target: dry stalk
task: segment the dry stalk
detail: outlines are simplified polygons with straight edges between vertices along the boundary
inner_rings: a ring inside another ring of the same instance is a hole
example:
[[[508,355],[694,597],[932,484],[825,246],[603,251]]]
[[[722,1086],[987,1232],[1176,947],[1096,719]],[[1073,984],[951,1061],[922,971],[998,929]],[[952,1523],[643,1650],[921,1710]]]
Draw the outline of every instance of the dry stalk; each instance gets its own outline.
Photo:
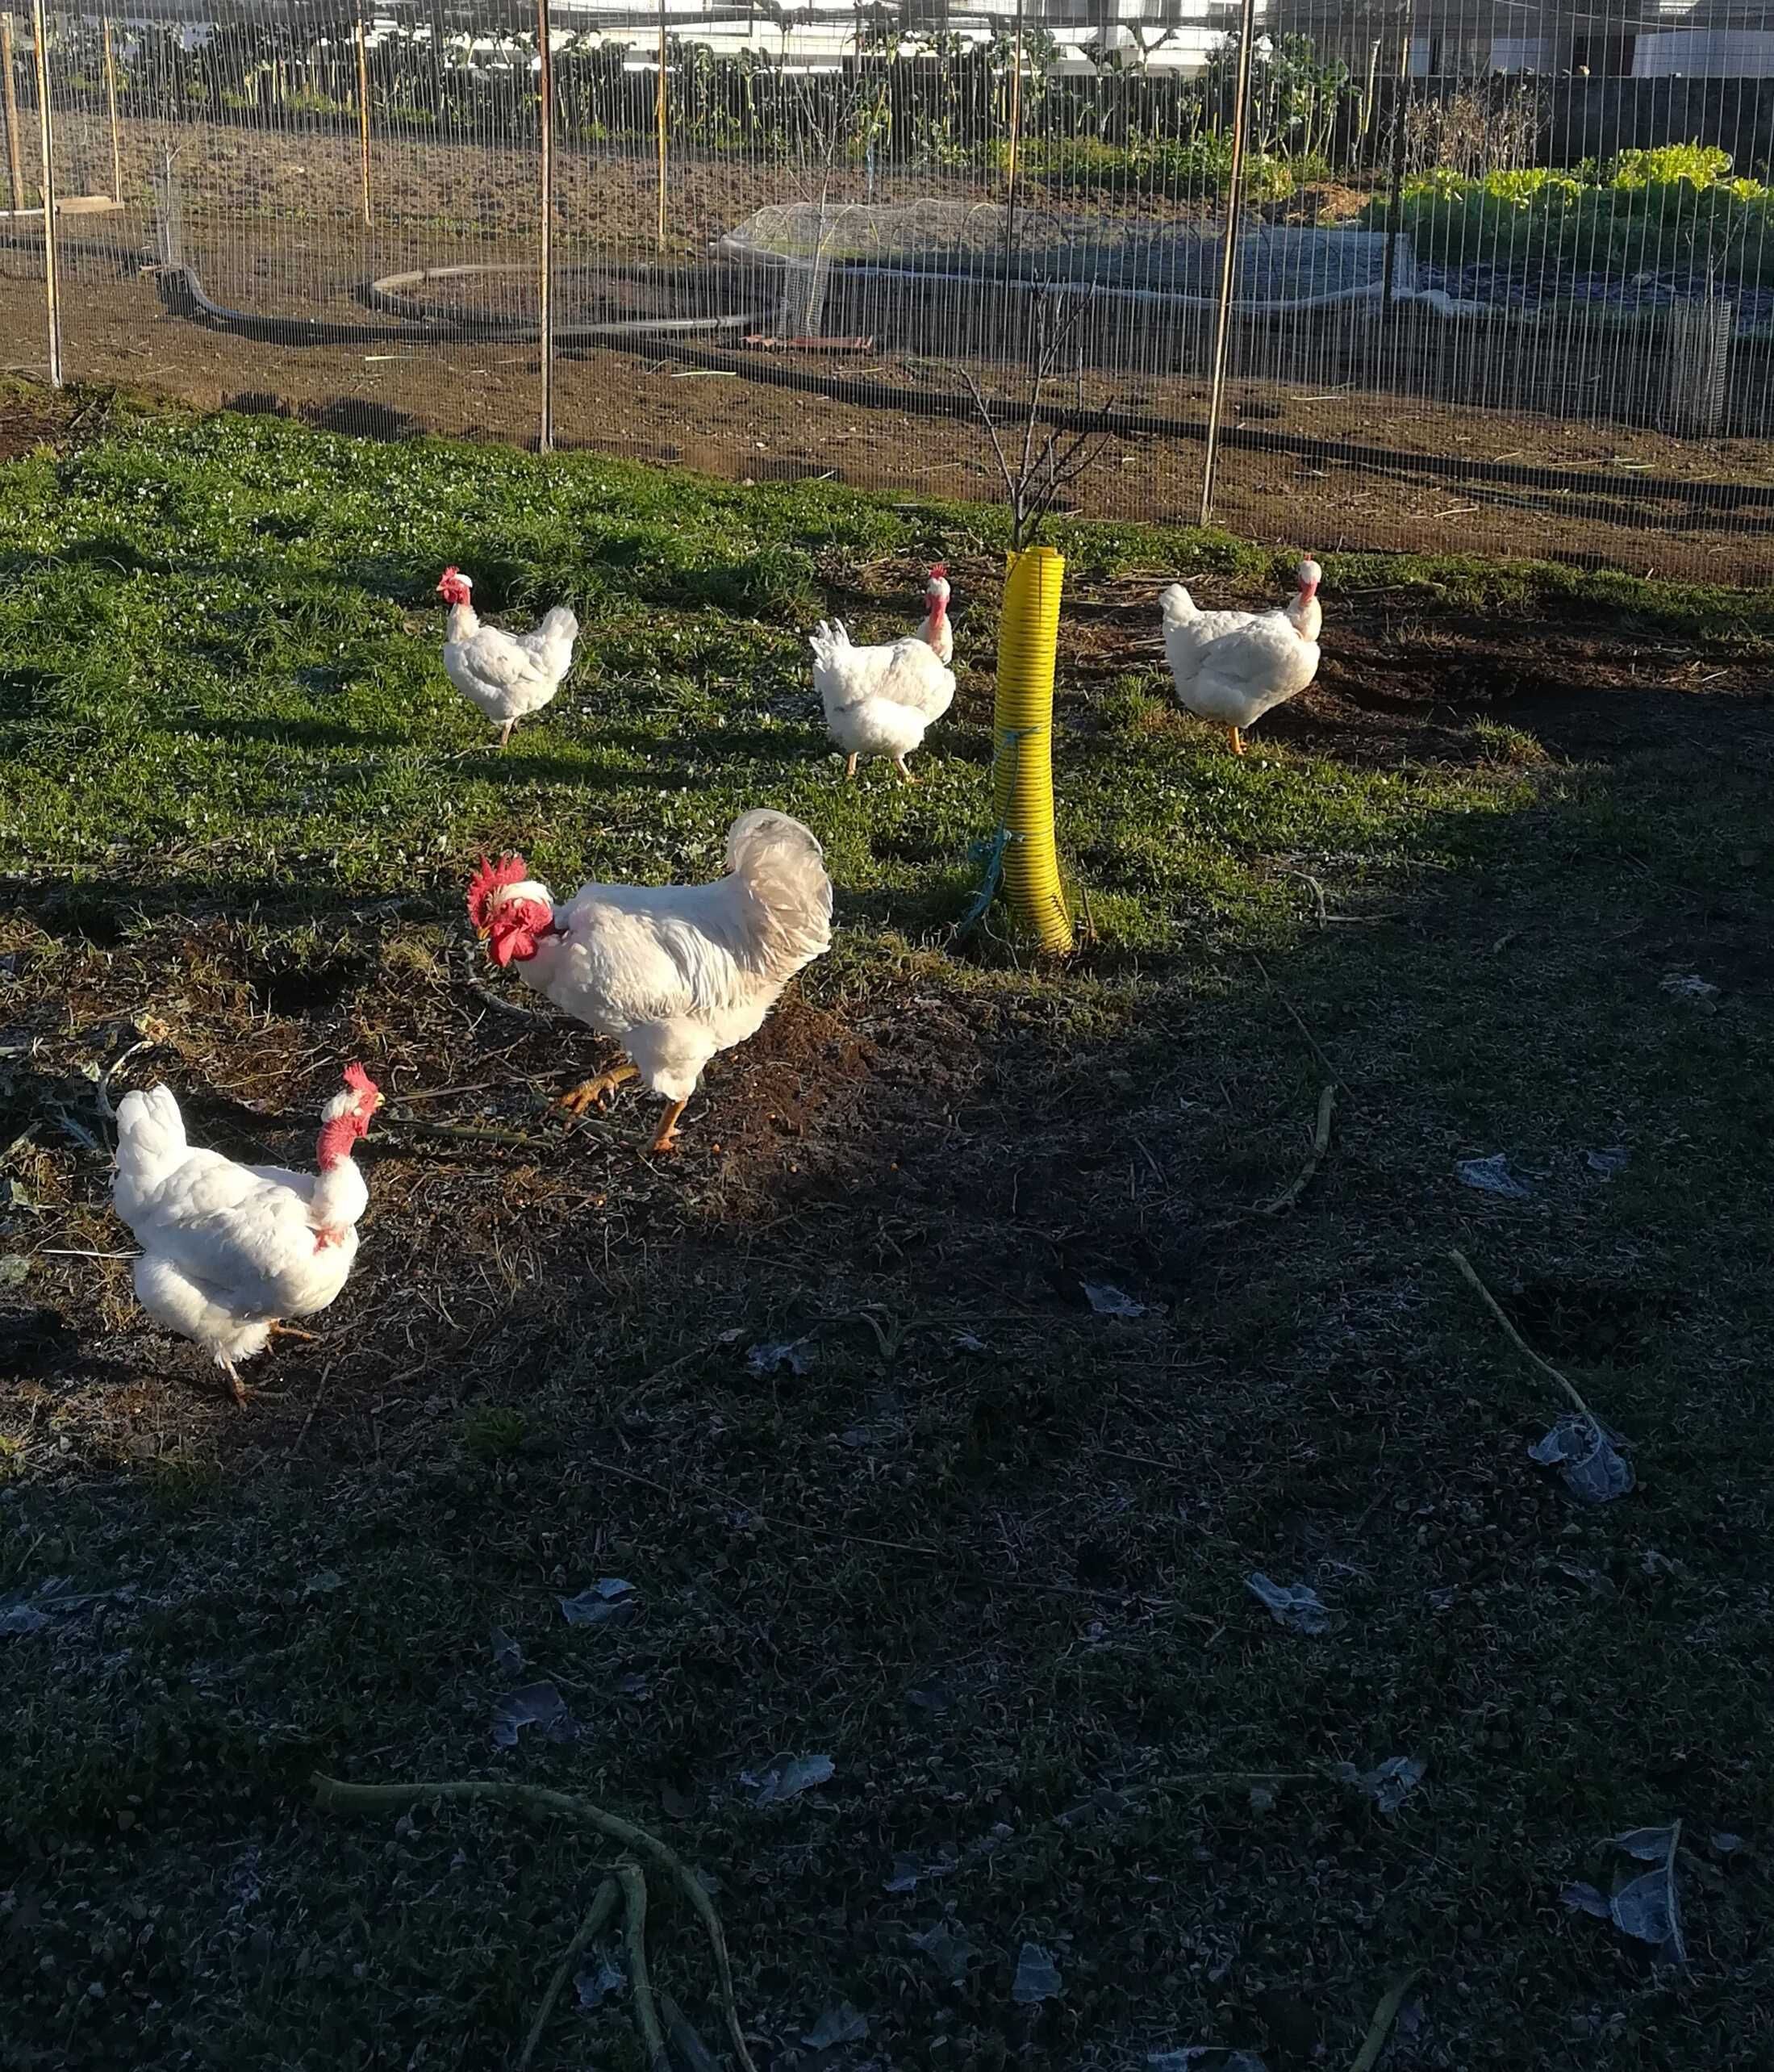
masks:
[[[730,1960],[719,1916],[706,1890],[675,1851],[650,1832],[586,1799],[546,1789],[495,1780],[427,1781],[388,1785],[359,1785],[316,1773],[311,1778],[318,1806],[332,1811],[374,1811],[407,1806],[416,1798],[495,1803],[556,1815],[587,1828],[652,1861],[675,1882],[703,1925],[714,1957],[721,2011],[735,2054],[744,2072],[757,2072],[739,2021]]]

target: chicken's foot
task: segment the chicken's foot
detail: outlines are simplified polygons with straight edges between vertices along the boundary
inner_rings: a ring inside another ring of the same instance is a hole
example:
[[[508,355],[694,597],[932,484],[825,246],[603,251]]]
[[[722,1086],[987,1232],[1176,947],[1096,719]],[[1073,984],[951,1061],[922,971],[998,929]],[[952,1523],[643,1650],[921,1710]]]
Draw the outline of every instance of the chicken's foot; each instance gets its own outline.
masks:
[[[859,758],[858,754],[852,753],[848,756],[845,770],[845,777],[847,781],[854,781],[857,777]]]
[[[499,750],[503,750],[507,747],[515,725],[515,720],[510,720],[503,724],[499,739],[498,745]]]
[[[232,1399],[237,1406],[244,1406],[246,1401],[246,1393],[237,1370],[232,1361],[223,1359],[220,1363],[227,1380]]]
[[[1234,725],[1229,729],[1230,746],[1234,754],[1242,756],[1246,752],[1246,746],[1242,739],[1240,729]]]
[[[581,1117],[593,1105],[601,1105],[603,1098],[628,1080],[637,1077],[637,1068],[627,1060],[586,1081],[558,1098],[557,1105],[575,1117]]]
[[[273,1322],[269,1327],[271,1335],[286,1337],[308,1343],[319,1343],[319,1335],[281,1322]]]
[[[903,782],[908,785],[916,784],[917,780],[908,770],[903,755],[894,757],[895,765]]]
[[[665,1154],[677,1151],[679,1143],[676,1126],[687,1105],[687,1097],[672,1102],[666,1109],[649,1149],[655,1153]]]

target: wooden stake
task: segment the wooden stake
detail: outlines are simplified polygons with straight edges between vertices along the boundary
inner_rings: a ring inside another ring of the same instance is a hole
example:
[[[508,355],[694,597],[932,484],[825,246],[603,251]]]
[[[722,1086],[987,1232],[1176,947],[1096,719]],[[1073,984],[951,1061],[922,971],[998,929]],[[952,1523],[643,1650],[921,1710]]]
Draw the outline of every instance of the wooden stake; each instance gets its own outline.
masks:
[[[1024,0],[1016,0],[1009,107],[1009,129],[1007,170],[1007,249],[1015,249],[1024,45]]]
[[[123,200],[117,90],[111,22],[108,14],[101,18],[105,77],[113,164],[113,198],[119,206]]]
[[[50,96],[47,23],[44,0],[33,0],[33,27],[39,102],[41,176],[44,219],[44,273],[48,337],[48,380],[53,389],[63,386],[59,283],[59,253],[53,170],[53,123]]]
[[[553,207],[553,120],[554,100],[549,0],[537,0],[539,38],[540,237],[539,240],[540,342],[541,396],[539,450],[545,453],[553,450],[553,316],[552,297],[552,236]]]
[[[656,249],[663,253],[666,240],[667,189],[667,31],[665,0],[660,0],[658,19],[657,82],[656,103],[657,171],[657,205]]]
[[[21,212],[25,207],[16,85],[12,15],[9,12],[0,15],[0,66],[4,71],[3,96],[6,130],[11,207],[15,213]]]
[[[1217,315],[1211,386],[1204,450],[1200,523],[1205,527],[1210,521],[1217,465],[1219,428],[1229,341],[1230,307],[1235,278],[1246,124],[1251,45],[1254,37],[1254,0],[1242,0],[1225,235]]]
[[[361,181],[363,219],[366,227],[373,226],[369,102],[365,27],[361,11],[355,28],[360,106]]]

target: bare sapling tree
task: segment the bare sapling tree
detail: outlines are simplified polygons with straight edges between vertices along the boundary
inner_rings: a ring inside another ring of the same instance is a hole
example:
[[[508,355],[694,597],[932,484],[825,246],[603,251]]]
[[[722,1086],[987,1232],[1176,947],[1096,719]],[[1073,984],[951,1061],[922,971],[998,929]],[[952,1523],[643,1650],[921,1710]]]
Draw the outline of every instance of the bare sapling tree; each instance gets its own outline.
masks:
[[[1011,516],[1011,549],[1019,554],[1037,541],[1041,527],[1064,491],[1098,462],[1112,435],[1094,422],[1080,423],[1090,412],[1085,397],[1085,320],[1094,299],[1091,286],[1043,275],[1034,279],[1029,295],[1023,393],[1008,402],[990,402],[971,372],[960,370],[1003,482]],[[1070,409],[1056,400],[1070,390]]]

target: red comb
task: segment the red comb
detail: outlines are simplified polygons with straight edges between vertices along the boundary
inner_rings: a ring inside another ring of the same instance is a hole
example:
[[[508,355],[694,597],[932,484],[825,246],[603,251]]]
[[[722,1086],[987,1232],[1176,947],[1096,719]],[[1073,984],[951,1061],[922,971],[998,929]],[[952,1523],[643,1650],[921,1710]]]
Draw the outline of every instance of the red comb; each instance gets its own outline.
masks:
[[[507,854],[495,864],[483,856],[470,886],[467,896],[468,912],[472,924],[477,929],[485,926],[491,896],[498,889],[523,881],[528,875],[528,866],[520,854]]]
[[[361,1063],[353,1062],[345,1066],[343,1076],[345,1085],[358,1094],[374,1095],[379,1091]]]
[[[948,573],[946,564],[938,564],[932,566],[929,572],[930,578],[947,580]]]

